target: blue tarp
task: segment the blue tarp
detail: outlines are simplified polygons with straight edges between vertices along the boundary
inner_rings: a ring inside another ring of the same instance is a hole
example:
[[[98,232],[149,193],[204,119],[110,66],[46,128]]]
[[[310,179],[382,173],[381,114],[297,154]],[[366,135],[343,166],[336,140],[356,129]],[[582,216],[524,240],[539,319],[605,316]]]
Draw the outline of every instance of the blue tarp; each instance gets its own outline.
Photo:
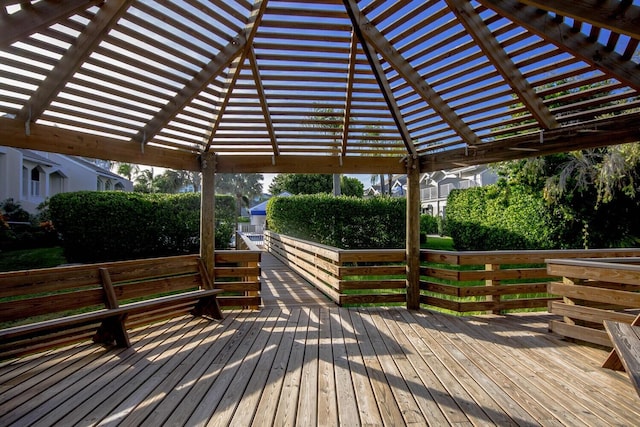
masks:
[[[252,216],[266,216],[266,208],[268,201],[269,200],[267,200],[249,209],[249,214]],[[291,194],[287,192],[284,192],[280,194],[276,197],[287,197],[291,196]]]

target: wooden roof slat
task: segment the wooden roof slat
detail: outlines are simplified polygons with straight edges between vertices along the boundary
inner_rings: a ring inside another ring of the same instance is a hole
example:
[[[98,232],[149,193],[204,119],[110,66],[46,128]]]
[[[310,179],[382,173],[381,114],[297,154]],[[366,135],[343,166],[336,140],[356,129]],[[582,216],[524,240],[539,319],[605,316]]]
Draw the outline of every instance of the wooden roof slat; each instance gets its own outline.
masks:
[[[571,27],[563,23],[555,23],[550,20],[547,15],[539,15],[537,7],[520,5],[514,0],[477,0],[482,4],[528,29],[528,30],[562,49],[569,51],[593,67],[623,82],[636,90],[640,91],[640,75],[637,71],[637,65],[631,61],[624,61],[621,55],[615,52],[607,52],[605,46],[596,42],[588,42],[583,34],[572,32]]]
[[[23,8],[10,17],[6,14],[0,14],[0,27],[3,29],[0,32],[0,49],[4,48],[18,40],[23,39],[32,34],[39,32],[48,27],[80,11],[100,3],[104,0],[69,0],[62,2],[43,1],[32,4],[27,8]]]
[[[637,22],[640,18],[640,6],[633,5],[631,1],[609,0],[582,0],[578,1],[572,0],[520,0],[520,2],[532,6],[583,22],[587,22],[595,27],[608,29],[618,33],[623,34],[636,39],[640,39],[640,27]]]
[[[519,98],[527,107],[530,112],[542,126],[547,129],[558,127],[558,123],[524,77],[500,45],[491,32],[468,1],[456,0],[445,0],[449,5],[467,31],[505,80],[513,89]]]
[[[39,118],[47,107],[73,75],[78,70],[114,24],[125,12],[133,0],[112,0],[102,5],[94,20],[89,23],[85,31],[78,38],[77,43],[69,48],[56,67],[51,71],[42,84],[23,108],[19,115],[19,119],[34,121]]]

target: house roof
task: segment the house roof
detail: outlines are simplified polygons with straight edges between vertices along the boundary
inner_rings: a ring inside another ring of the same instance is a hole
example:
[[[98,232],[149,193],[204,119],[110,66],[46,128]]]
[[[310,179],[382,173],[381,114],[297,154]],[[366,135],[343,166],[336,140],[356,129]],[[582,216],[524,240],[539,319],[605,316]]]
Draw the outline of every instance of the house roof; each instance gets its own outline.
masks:
[[[222,172],[402,173],[405,167],[398,158],[418,159],[422,172],[582,148],[640,140],[639,117],[640,1],[422,0],[271,0],[210,2],[179,0],[170,2],[133,0],[44,1],[2,0],[0,4],[0,117],[0,144],[182,169],[199,169],[198,156],[206,152],[217,153],[217,169]]]
[[[41,155],[30,150],[24,149],[16,149],[21,152],[24,159],[30,160],[36,163],[48,166],[56,166],[60,164],[51,160]]]
[[[87,160],[83,158],[75,156],[69,156],[72,160],[96,172],[98,175],[119,180],[123,180],[127,181],[127,178],[114,173],[100,166],[93,162]]]

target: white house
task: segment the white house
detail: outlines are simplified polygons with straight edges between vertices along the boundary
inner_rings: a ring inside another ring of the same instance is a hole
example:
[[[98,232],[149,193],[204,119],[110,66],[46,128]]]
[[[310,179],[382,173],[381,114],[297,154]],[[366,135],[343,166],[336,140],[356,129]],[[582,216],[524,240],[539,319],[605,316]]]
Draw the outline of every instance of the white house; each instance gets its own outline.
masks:
[[[452,189],[463,189],[493,184],[497,182],[498,176],[490,169],[485,165],[477,165],[449,170],[442,170],[423,174],[420,181],[421,193],[421,207],[422,213],[428,213],[435,216],[444,216],[446,208],[447,198]]]
[[[116,190],[127,191],[133,191],[133,183],[125,178],[114,173],[90,161],[80,157],[22,149],[0,146],[0,201],[11,198],[20,203],[25,210],[31,213],[37,213],[37,206],[48,198],[58,193],[87,190],[98,191]]]

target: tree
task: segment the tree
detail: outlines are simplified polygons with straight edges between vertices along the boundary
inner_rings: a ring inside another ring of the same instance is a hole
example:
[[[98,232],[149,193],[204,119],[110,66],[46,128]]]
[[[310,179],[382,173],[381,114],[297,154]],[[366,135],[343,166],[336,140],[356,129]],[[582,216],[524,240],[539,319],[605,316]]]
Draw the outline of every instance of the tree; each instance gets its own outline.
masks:
[[[157,192],[157,190],[153,168],[143,170],[135,177],[134,191],[137,192],[148,193],[152,193]]]
[[[183,171],[180,171],[168,169],[163,173],[155,179],[155,187],[158,192],[165,193],[176,193],[183,188],[187,184],[188,180],[187,173]]]
[[[532,191],[542,192],[554,219],[557,220],[562,235],[558,238],[573,247],[603,247],[629,244],[640,235],[640,227],[635,220],[640,213],[640,202],[636,198],[640,173],[640,145],[636,143],[628,144],[525,159],[501,163],[493,166],[506,182],[523,186]]]
[[[276,195],[286,191],[294,195],[303,194],[308,194],[331,193],[333,188],[332,176],[324,174],[278,174],[273,180],[269,188],[270,193]],[[364,186],[358,179],[349,177],[341,176],[341,193],[347,196],[363,197],[364,192]]]
[[[263,174],[226,174],[216,174],[215,180],[216,188],[216,193],[221,194],[229,194],[234,196],[236,200],[236,207],[237,213],[235,227],[237,231],[237,221],[241,214],[242,207],[249,207],[250,200],[262,194],[262,186]]]
[[[138,174],[140,173],[140,169],[139,165],[135,164],[127,163],[119,163],[117,169],[117,173],[127,178],[128,180],[133,181]]]
[[[341,136],[343,131],[343,123],[342,119],[343,115],[341,111],[330,108],[318,108],[320,107],[314,109],[315,113],[314,120],[321,123],[321,127],[325,129],[325,133],[334,138],[334,144],[339,145]],[[341,174],[334,174],[332,180],[332,185],[333,195],[337,196],[341,194]]]

